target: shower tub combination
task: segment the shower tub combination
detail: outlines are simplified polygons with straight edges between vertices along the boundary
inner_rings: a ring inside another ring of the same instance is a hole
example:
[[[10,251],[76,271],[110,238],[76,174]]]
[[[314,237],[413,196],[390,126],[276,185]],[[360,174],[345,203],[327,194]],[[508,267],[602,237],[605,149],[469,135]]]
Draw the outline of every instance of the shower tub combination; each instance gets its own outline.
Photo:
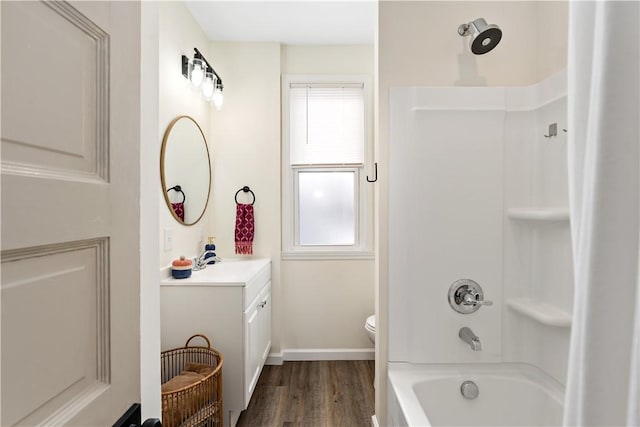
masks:
[[[562,425],[564,390],[562,386],[541,370],[531,365],[521,364],[483,364],[435,365],[399,363],[389,363],[389,392],[388,425],[395,426],[556,426]],[[477,387],[465,388],[472,381]]]
[[[566,121],[566,74],[563,70],[534,85],[522,87],[471,87],[461,80],[456,87],[395,87],[390,90],[389,282],[389,316],[388,426],[559,426],[563,421],[564,386],[557,380],[567,375],[560,361],[567,359],[568,339],[565,311],[570,312],[572,283],[571,273],[562,269],[571,262],[568,220],[552,230],[567,238],[548,239],[549,229],[538,223],[525,225],[536,230],[522,233],[521,224],[505,226],[505,207],[540,206],[534,213],[568,202],[559,184],[566,175],[566,136],[557,132]],[[459,26],[458,35],[469,38],[469,50],[476,55],[488,54],[503,38],[500,28],[479,18]],[[535,256],[547,237],[555,258],[565,260],[557,266],[542,256]],[[520,258],[540,260],[540,264],[519,266]],[[418,194],[405,191],[418,181],[421,185]],[[536,350],[534,338],[544,342],[544,352]],[[558,312],[562,313],[562,322],[548,321]],[[526,301],[526,310],[510,310]],[[535,233],[535,246],[524,238]],[[549,304],[554,308],[552,317],[547,311]],[[448,290],[449,305],[444,301]],[[531,274],[539,269],[545,274]],[[503,276],[509,279],[503,287]]]

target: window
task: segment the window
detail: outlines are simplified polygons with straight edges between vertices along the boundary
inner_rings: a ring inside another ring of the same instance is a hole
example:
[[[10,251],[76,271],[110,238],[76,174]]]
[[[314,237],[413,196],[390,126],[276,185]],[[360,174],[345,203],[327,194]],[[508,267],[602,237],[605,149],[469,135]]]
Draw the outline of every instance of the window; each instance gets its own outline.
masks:
[[[371,113],[369,80],[361,76],[336,77],[290,76],[283,77],[283,163],[283,257],[303,257],[320,258],[371,257],[372,211],[373,186],[367,185],[365,168],[370,157]]]
[[[335,245],[344,246],[354,245],[356,241],[356,224],[355,179],[357,175],[355,170],[301,170],[297,171],[298,185],[297,196],[298,200],[299,224],[298,230],[300,246],[331,246]]]

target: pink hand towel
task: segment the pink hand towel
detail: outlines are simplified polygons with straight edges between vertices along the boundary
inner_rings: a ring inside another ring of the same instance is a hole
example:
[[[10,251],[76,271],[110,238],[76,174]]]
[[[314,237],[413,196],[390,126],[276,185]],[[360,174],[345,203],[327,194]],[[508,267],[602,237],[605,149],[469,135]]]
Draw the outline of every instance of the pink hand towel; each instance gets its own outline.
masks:
[[[238,203],[237,206],[235,230],[235,253],[247,255],[253,254],[252,246],[254,237],[254,212],[252,204],[242,204]]]
[[[173,209],[175,213],[182,222],[184,222],[184,204],[183,202],[180,202],[176,203],[171,203]]]

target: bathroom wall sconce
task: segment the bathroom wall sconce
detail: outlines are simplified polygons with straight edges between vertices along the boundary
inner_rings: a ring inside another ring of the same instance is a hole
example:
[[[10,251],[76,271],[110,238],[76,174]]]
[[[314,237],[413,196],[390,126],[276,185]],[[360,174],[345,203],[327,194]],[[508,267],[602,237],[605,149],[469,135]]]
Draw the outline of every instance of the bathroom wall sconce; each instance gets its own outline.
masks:
[[[211,100],[219,111],[223,103],[223,86],[221,78],[206,59],[197,48],[194,48],[194,54],[193,61],[190,62],[188,57],[183,54],[181,59],[182,63],[182,75],[189,80],[196,87],[201,87],[203,95],[207,100]]]

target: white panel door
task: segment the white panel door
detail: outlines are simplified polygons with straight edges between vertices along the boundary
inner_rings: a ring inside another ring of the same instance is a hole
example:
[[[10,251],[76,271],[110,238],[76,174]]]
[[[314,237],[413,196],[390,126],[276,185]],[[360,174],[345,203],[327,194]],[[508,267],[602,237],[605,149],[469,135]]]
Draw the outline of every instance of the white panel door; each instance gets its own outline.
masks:
[[[1,84],[2,90],[1,167],[2,175],[1,330],[2,336],[1,425],[57,425],[102,426],[112,425],[132,403],[140,401],[139,238],[140,57],[140,4],[136,2],[2,2],[1,6]]]

